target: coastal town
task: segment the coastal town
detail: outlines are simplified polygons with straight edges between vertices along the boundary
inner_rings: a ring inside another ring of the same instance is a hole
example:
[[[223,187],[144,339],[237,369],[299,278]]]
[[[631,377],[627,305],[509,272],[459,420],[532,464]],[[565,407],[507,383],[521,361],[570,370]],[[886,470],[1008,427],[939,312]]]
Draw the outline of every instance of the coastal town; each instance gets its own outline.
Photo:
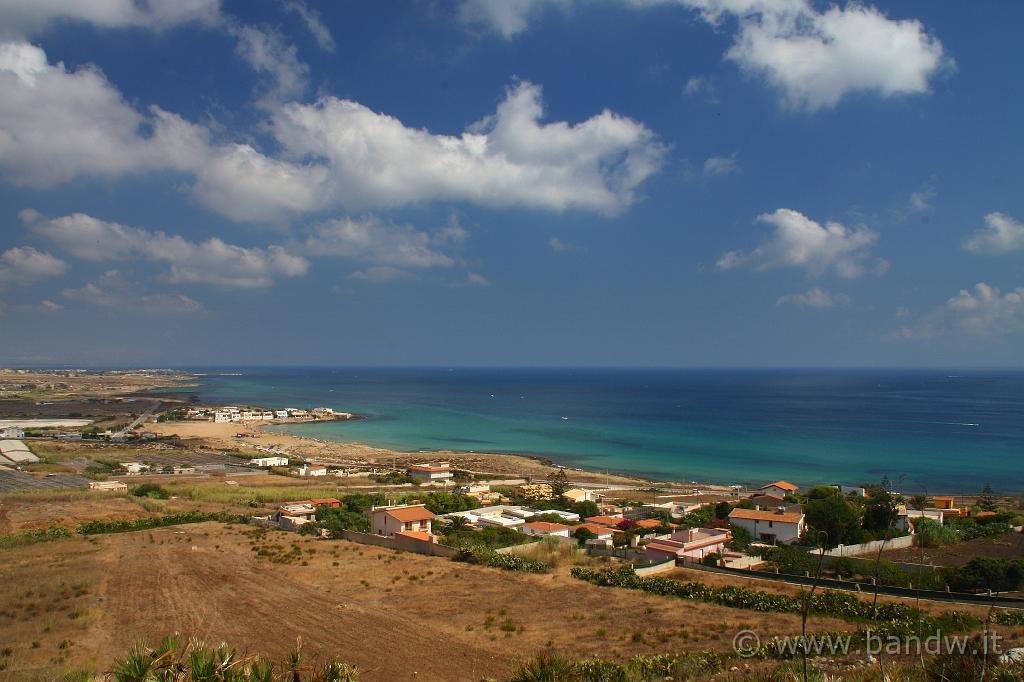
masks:
[[[671,665],[697,666],[700,678],[743,679],[778,666],[772,655],[737,653],[726,631],[677,633],[679,621],[723,619],[791,633],[800,629],[790,610],[814,591],[831,594],[810,617],[811,628],[842,631],[861,621],[840,615],[876,601],[935,620],[954,610],[968,633],[987,617],[1013,651],[1024,644],[1017,622],[1024,610],[1022,499],[988,489],[946,495],[902,491],[891,481],[803,484],[777,480],[732,485],[659,481],[566,467],[534,458],[459,452],[402,453],[351,443],[328,442],[270,429],[279,424],[360,420],[359,415],[335,408],[197,404],[183,397],[138,395],[125,404],[112,395],[93,405],[117,414],[61,413],[15,417],[10,406],[0,427],[0,546],[5,552],[7,574],[26,605],[40,588],[36,560],[43,556],[75,556],[85,593],[100,589],[104,605],[143,598],[141,586],[169,581],[184,595],[213,594],[213,604],[252,631],[265,608],[281,609],[300,593],[308,603],[296,617],[341,598],[339,618],[354,628],[380,627],[383,633],[409,621],[447,638],[448,657],[421,669],[422,679],[464,679],[517,674],[544,656],[591,657],[624,671],[675,645]],[[28,632],[11,610],[0,614],[0,631],[13,652],[0,659],[11,671],[75,666],[102,652],[75,632],[96,618],[115,633],[127,625],[109,620],[107,608],[81,603],[74,618],[46,633]],[[383,665],[360,646],[343,650],[363,679],[393,679],[413,663],[405,654]],[[864,657],[814,657],[815,668],[840,677],[872,669]],[[186,627],[199,606],[164,606],[176,627]],[[326,624],[316,633],[300,627],[306,641],[332,647],[334,629]],[[130,557],[100,583],[101,565],[115,555]],[[196,579],[207,574],[222,576],[223,596]],[[589,623],[590,635],[554,625],[558,622]],[[783,600],[765,613],[749,605],[763,599]],[[450,626],[434,618],[440,602],[452,613]],[[604,624],[612,612],[621,623],[617,631]],[[50,664],[36,652],[57,651]],[[146,599],[167,603],[146,587]],[[408,654],[420,658],[426,650],[416,645]],[[433,592],[448,584],[442,603]],[[23,402],[23,413],[44,407]],[[839,598],[846,612],[827,605]],[[452,677],[452,659],[464,670]]]

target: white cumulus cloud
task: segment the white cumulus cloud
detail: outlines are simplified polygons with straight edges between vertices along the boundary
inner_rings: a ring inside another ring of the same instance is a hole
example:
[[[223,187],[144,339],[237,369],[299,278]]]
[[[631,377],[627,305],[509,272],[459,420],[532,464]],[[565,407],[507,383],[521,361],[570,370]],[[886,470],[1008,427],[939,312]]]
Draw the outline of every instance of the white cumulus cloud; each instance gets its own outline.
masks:
[[[902,312],[900,316],[908,321],[895,332],[896,337],[904,339],[928,339],[941,336],[962,334],[979,339],[995,339],[1009,335],[1024,329],[1024,286],[1003,293],[999,288],[985,282],[979,282],[971,288],[961,289],[957,295],[949,299],[942,305],[922,315],[916,316],[906,311]]]
[[[111,261],[137,259],[165,263],[170,267],[162,278],[173,283],[208,284],[227,287],[254,288],[271,286],[277,277],[295,277],[305,275],[309,267],[309,261],[276,245],[265,248],[249,248],[228,244],[216,236],[201,242],[192,242],[178,235],[169,235],[161,231],[150,231],[103,220],[81,213],[46,220],[33,211],[22,211],[22,217],[34,230],[77,258],[95,261]]]
[[[29,246],[10,248],[0,254],[0,286],[11,284],[28,283],[41,279],[58,276],[66,272],[67,266],[65,262],[48,253],[39,251]]]
[[[408,127],[395,117],[373,111],[355,101],[326,97],[310,105],[296,102],[276,107],[270,129],[282,151],[278,156],[267,155],[249,144],[214,144],[210,131],[154,106],[144,115],[129,104],[99,70],[86,66],[70,72],[60,63],[50,65],[42,49],[26,43],[0,43],[0,177],[14,184],[45,188],[83,176],[116,177],[157,170],[181,172],[192,178],[192,196],[209,208],[238,221],[280,220],[307,212],[337,208],[356,209],[397,206],[426,201],[460,201],[491,207],[516,206],[555,211],[573,209],[615,214],[636,201],[639,185],[661,168],[666,149],[644,125],[606,110],[579,123],[544,122],[540,87],[524,81],[509,89],[495,112],[456,137]]]
[[[661,5],[678,5],[698,12],[708,23],[720,28],[728,18],[736,23],[734,42],[724,55],[750,74],[760,77],[780,91],[787,106],[811,110],[832,107],[849,94],[863,92],[886,96],[920,94],[929,91],[931,79],[953,64],[940,42],[916,19],[891,19],[878,9],[858,2],[848,2],[845,6],[831,5],[821,11],[809,0],[629,0],[624,5],[638,9]],[[524,30],[545,6],[573,7],[579,0],[461,0],[460,13],[464,20],[485,24],[508,39]],[[683,92],[696,95],[703,88],[699,79],[690,79]]]
[[[81,175],[118,176],[126,173],[156,169],[187,170],[201,166],[209,151],[207,131],[155,106],[144,116],[128,104],[100,71],[89,66],[68,72],[61,62],[50,66],[42,49],[26,43],[2,43],[0,47],[0,158],[0,173],[8,182],[36,187],[49,186]]]
[[[396,118],[373,111],[355,101],[326,97],[313,104],[286,104],[274,119],[273,130],[277,139],[294,158],[317,158],[329,172],[323,200],[353,208],[393,206],[428,200],[463,201],[493,207],[521,206],[551,210],[580,209],[616,214],[635,201],[638,186],[661,167],[665,149],[650,130],[639,123],[606,110],[580,123],[542,122],[544,114],[540,87],[523,81],[508,90],[497,111],[456,137],[408,127]]]
[[[451,242],[453,234],[450,226],[433,233],[415,229],[411,226],[394,224],[371,216],[360,219],[340,218],[320,224],[305,242],[305,250],[309,255],[343,257],[395,268],[418,268],[451,267],[456,264],[456,259],[440,249]],[[464,239],[463,234],[456,239]]]
[[[794,210],[784,208],[758,216],[758,221],[773,226],[774,231],[751,252],[731,251],[726,253],[716,262],[720,270],[747,268],[759,271],[783,267],[796,267],[805,269],[811,276],[819,276],[831,270],[846,278],[859,277],[867,272],[871,249],[879,237],[877,233],[865,227],[849,228],[837,222],[827,222],[823,225]],[[884,261],[875,261],[874,268],[884,267]]]
[[[1024,224],[1010,216],[999,212],[993,212],[985,216],[986,226],[973,233],[964,243],[964,249],[979,254],[1004,254],[1024,249]]]

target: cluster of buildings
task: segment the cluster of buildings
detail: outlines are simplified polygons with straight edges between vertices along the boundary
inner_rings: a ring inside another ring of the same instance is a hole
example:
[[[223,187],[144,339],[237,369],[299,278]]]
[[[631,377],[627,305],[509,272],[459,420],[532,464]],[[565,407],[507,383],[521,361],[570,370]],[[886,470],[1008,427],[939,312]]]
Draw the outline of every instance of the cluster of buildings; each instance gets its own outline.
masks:
[[[308,410],[297,408],[290,408],[270,410],[255,408],[240,408],[236,406],[223,406],[218,408],[189,408],[186,413],[186,419],[190,420],[211,421],[218,423],[243,422],[300,421],[350,419],[353,415],[347,412],[340,412],[328,407],[319,407]]]

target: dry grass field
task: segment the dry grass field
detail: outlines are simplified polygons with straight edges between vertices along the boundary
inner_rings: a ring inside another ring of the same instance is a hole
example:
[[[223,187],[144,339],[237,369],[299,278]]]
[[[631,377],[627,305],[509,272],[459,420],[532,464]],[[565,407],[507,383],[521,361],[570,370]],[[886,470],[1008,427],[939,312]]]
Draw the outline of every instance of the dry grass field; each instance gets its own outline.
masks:
[[[208,523],[163,529],[71,539],[5,550],[0,565],[0,581],[8,598],[0,611],[0,639],[11,651],[0,679],[48,679],[70,669],[103,670],[138,637],[157,638],[172,631],[203,638],[211,643],[228,642],[244,650],[282,656],[300,639],[306,656],[326,658],[336,655],[359,666],[363,680],[479,680],[486,677],[505,678],[522,660],[551,649],[575,658],[597,655],[621,660],[638,653],[710,649],[729,651],[733,633],[745,627],[772,634],[799,633],[799,617],[786,614],[763,614],[594,586],[570,578],[567,564],[548,575],[527,575],[337,541],[317,540],[277,531]],[[853,630],[855,625],[830,618],[811,618],[811,631]],[[726,582],[729,578],[699,574],[707,582]],[[795,588],[778,585],[766,589],[795,593]],[[694,580],[698,575],[681,570],[676,577]]]
[[[337,541],[322,541],[279,532],[210,523],[147,531],[72,539],[6,550],[0,563],[0,583],[11,597],[0,611],[0,639],[11,651],[4,674],[9,679],[49,678],[69,669],[101,669],[139,637],[155,638],[174,631],[281,656],[301,638],[306,655],[339,656],[358,665],[365,680],[475,680],[505,677],[520,661],[548,648],[575,657],[595,655],[620,659],[638,653],[706,649],[728,650],[735,630],[759,625],[767,631],[799,632],[799,619],[793,615],[758,614],[589,585],[568,577],[566,566],[549,575],[527,575]],[[812,624],[815,630],[850,630],[851,624],[815,617]]]
[[[923,548],[916,547],[883,551],[882,556],[883,560],[913,563],[933,564],[939,566],[963,566],[976,557],[983,556],[1010,560],[1024,557],[1024,534],[1011,532],[996,538],[980,538],[937,548]]]
[[[126,533],[74,538],[0,550],[0,651],[0,680],[52,679],[69,670],[103,671],[140,636],[154,640],[172,631],[280,658],[301,639],[305,655],[324,659],[336,656],[360,666],[362,680],[458,680],[505,679],[521,662],[543,651],[555,651],[574,659],[592,656],[622,660],[634,655],[712,649],[729,653],[734,633],[747,627],[766,635],[799,633],[800,617],[790,614],[758,613],[592,585],[569,577],[569,567],[579,559],[563,555],[552,574],[524,574],[338,541],[316,539],[246,526],[205,523]],[[132,518],[194,509],[251,513],[270,509],[280,500],[339,495],[336,485],[268,475],[240,477],[235,486],[211,477],[157,477],[172,497],[160,500],[77,490],[27,492],[0,496],[0,534],[60,525],[73,529],[84,521]],[[669,577],[793,594],[797,587],[680,569]],[[811,617],[810,631],[855,631],[859,626],[832,618]],[[924,606],[934,613],[956,608],[984,617],[985,609],[936,604]],[[1024,640],[1024,631],[1017,627],[1012,642]]]

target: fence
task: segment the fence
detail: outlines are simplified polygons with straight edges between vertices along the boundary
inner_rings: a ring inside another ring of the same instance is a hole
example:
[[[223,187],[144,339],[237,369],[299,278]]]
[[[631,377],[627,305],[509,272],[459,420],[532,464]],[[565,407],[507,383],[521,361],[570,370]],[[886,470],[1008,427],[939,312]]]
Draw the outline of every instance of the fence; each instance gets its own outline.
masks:
[[[676,560],[671,558],[660,562],[643,565],[633,565],[634,573],[641,577],[644,577],[676,569]]]
[[[387,537],[347,530],[342,530],[339,536],[343,539],[362,544],[432,556],[451,558],[460,554],[458,549],[432,542],[426,542],[402,536]]]
[[[825,556],[842,557],[846,557],[866,554],[877,553],[884,545],[885,549],[902,549],[914,546],[914,535],[908,535],[885,540],[878,540],[855,545],[841,545],[825,552]]]
[[[680,564],[686,568],[697,570],[771,581],[778,581],[803,585],[816,585],[820,587],[872,594],[876,592],[881,595],[912,598],[919,598],[923,600],[1006,606],[1011,608],[1024,609],[1024,598],[994,596],[976,594],[914,589],[888,586],[877,586],[867,583],[784,574],[769,573],[745,569],[738,569],[706,566],[696,562]]]

